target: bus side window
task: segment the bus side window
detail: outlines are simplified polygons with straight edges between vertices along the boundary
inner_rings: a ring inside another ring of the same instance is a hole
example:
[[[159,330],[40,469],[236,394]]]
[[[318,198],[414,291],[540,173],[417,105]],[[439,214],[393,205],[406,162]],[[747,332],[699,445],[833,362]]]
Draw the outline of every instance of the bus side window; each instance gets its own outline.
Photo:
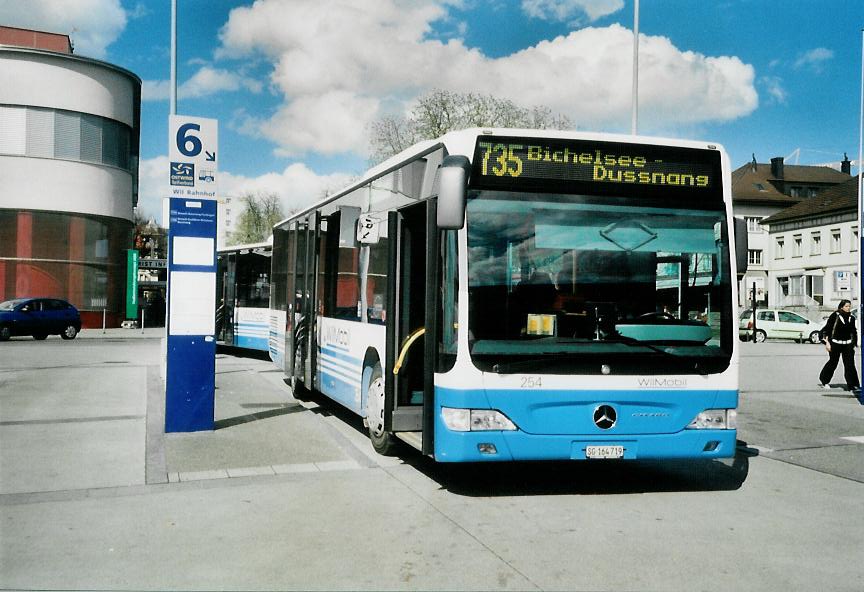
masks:
[[[334,317],[347,320],[359,320],[358,310],[359,292],[359,248],[340,247],[338,260],[336,294],[336,301],[334,313]]]

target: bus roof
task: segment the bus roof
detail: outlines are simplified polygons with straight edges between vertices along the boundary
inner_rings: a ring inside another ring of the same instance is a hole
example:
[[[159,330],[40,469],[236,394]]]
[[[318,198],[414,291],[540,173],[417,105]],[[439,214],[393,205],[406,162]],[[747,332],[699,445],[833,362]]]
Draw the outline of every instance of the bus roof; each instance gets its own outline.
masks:
[[[450,132],[436,139],[421,141],[371,168],[359,178],[339,191],[322,199],[276,223],[273,228],[280,228],[292,221],[313,212],[372,181],[397,169],[408,161],[432,152],[442,145],[449,154],[460,154],[472,159],[477,138],[483,136],[501,136],[535,138],[568,139],[615,142],[634,144],[645,144],[696,149],[725,151],[721,144],[710,142],[648,136],[567,130],[508,128],[468,128]]]

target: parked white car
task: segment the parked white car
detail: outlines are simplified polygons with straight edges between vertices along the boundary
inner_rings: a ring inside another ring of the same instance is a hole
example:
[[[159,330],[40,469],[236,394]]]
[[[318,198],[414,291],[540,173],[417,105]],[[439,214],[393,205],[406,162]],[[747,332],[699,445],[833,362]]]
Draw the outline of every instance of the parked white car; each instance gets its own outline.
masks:
[[[816,344],[820,342],[820,333],[823,325],[808,319],[795,312],[775,309],[756,309],[756,342],[764,342],[767,338],[778,339],[790,339],[801,343],[808,342]],[[739,338],[743,341],[747,341],[753,338],[752,310],[748,310],[742,312],[739,318]]]

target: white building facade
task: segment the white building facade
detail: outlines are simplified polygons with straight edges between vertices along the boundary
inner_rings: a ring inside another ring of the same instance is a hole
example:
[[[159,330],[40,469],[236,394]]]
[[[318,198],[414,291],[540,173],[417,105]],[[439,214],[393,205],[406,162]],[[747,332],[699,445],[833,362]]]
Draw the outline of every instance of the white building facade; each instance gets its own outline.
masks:
[[[852,300],[854,310],[858,308],[860,284],[857,272],[860,243],[857,210],[857,177],[827,190],[815,197],[765,219],[762,224],[767,227],[770,258],[768,262],[768,307],[797,309],[816,321],[833,309],[841,299]]]
[[[75,56],[70,53],[7,44],[23,31],[0,26],[0,54],[0,247],[0,300],[26,296],[52,296],[67,299],[81,310],[84,326],[101,326],[103,312],[109,325],[119,322],[125,304],[126,250],[132,247],[133,208],[137,200],[141,80],[133,73],[104,62]],[[52,38],[67,36],[26,32]]]

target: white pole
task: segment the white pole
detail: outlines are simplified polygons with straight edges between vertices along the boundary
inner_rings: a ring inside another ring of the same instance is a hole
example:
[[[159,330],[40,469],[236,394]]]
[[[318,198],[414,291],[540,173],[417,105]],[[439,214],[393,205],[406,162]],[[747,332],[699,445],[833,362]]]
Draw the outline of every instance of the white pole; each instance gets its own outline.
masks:
[[[107,309],[103,308],[102,331],[103,334],[106,333],[106,310]]]
[[[141,313],[141,331],[142,335],[144,333],[145,319],[145,310],[142,306]]]
[[[177,33],[176,27],[177,19],[177,0],[171,0],[171,21],[170,60],[170,102],[169,111],[170,115],[176,115],[177,87],[176,71],[177,51],[176,43]]]
[[[636,135],[638,128],[638,58],[639,36],[639,0],[635,0],[634,7],[634,23],[633,58],[632,87],[631,105],[632,109],[631,118],[631,134]]]
[[[864,310],[864,306],[862,306],[862,287],[864,287],[864,278],[862,278],[862,256],[864,256],[861,251],[862,243],[862,213],[862,203],[864,203],[864,197],[861,196],[864,191],[864,174],[862,174],[862,156],[864,156],[864,29],[862,29],[861,84],[859,128],[859,137],[858,168],[857,172],[858,176],[858,236],[859,240],[858,251],[858,279],[859,283],[858,300],[858,311],[859,327],[861,326],[862,318],[862,310]],[[861,336],[859,331],[859,345],[861,342]]]

